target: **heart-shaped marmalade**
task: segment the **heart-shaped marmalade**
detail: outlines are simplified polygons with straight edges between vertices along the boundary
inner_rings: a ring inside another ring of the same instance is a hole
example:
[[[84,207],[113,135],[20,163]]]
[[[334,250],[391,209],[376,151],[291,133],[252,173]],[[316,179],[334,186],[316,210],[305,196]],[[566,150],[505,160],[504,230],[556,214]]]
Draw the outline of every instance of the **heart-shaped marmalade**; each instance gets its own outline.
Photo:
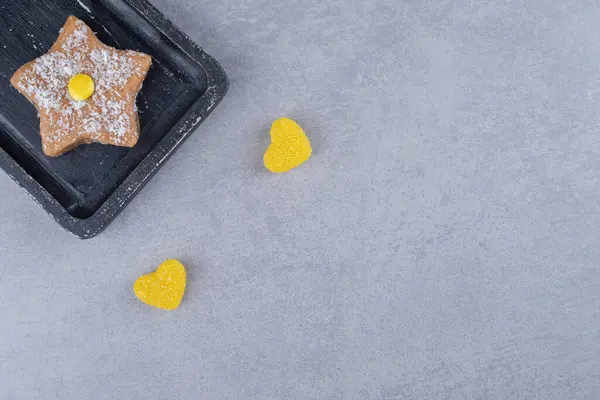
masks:
[[[134,291],[137,297],[143,302],[155,307],[163,309],[172,310],[176,309],[181,303],[184,293],[186,285],[186,273],[184,265],[177,260],[171,259],[162,263],[155,272],[142,276],[136,280],[134,287]]]
[[[264,155],[264,164],[267,169],[272,172],[286,172],[300,165],[310,158],[312,152],[312,148],[310,142],[301,127],[294,121],[288,118],[280,118],[273,123],[270,131],[271,139],[271,143]]]

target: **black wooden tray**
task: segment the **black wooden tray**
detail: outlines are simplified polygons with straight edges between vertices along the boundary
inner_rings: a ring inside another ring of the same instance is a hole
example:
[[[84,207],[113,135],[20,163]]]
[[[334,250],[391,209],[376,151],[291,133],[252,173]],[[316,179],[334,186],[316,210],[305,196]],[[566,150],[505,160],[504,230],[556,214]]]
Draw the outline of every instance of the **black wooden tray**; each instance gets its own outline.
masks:
[[[174,151],[194,130],[220,101],[227,91],[227,77],[218,63],[193,42],[145,0],[0,0],[0,96],[0,166],[66,229],[81,238],[90,238],[101,232],[142,188]],[[137,100],[137,106],[140,111],[141,133],[139,143],[132,149],[96,144],[80,146],[74,150],[56,158],[47,157],[42,153],[37,110],[9,84],[9,80],[15,70],[25,63],[45,53],[57,38],[60,29],[70,14],[85,21],[105,44],[118,48],[142,51],[152,56],[153,64]]]

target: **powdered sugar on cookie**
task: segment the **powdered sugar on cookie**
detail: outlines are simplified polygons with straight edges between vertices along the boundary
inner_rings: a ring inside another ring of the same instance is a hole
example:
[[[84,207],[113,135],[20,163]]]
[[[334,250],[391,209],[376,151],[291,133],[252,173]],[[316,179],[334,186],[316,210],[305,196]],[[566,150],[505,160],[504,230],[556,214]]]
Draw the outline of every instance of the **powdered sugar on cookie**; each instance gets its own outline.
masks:
[[[96,141],[116,145],[131,145],[135,143],[139,130],[135,105],[135,99],[150,66],[150,57],[144,54],[132,51],[115,49],[102,44],[87,25],[74,17],[69,17],[57,41],[48,53],[27,64],[18,71],[11,81],[38,109],[41,121],[41,133],[45,150],[60,150],[61,145],[68,149],[74,145]],[[67,87],[70,79],[77,74],[85,74],[91,77],[95,84],[95,91],[86,101],[75,101],[70,97]]]

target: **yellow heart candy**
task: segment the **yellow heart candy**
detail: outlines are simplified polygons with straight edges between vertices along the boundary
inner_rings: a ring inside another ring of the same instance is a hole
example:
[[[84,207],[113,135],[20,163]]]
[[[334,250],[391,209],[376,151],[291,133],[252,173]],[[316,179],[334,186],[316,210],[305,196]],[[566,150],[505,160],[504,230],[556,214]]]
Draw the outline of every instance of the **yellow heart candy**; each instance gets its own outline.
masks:
[[[170,310],[176,309],[181,303],[184,293],[186,285],[186,273],[184,265],[177,260],[171,259],[162,263],[155,272],[142,276],[135,281],[134,288],[134,292],[141,301],[155,307]]]
[[[288,118],[280,118],[273,123],[270,131],[271,139],[271,143],[264,155],[264,164],[266,168],[272,172],[286,172],[300,165],[310,158],[312,151],[310,142],[301,127],[294,121]]]

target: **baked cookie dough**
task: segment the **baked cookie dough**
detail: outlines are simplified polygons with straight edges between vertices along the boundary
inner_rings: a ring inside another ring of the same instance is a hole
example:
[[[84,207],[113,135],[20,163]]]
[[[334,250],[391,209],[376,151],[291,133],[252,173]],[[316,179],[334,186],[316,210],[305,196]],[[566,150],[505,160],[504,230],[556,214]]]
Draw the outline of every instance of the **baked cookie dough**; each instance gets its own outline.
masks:
[[[46,54],[26,64],[14,73],[10,83],[34,104],[38,110],[40,119],[40,132],[44,154],[51,156],[57,156],[82,144],[95,142],[119,146],[132,147],[137,143],[139,136],[139,124],[135,100],[150,67],[152,60],[150,56],[142,53],[128,50],[118,50],[105,45],[97,39],[93,31],[82,21],[75,17],[70,16],[61,30],[57,40]]]

